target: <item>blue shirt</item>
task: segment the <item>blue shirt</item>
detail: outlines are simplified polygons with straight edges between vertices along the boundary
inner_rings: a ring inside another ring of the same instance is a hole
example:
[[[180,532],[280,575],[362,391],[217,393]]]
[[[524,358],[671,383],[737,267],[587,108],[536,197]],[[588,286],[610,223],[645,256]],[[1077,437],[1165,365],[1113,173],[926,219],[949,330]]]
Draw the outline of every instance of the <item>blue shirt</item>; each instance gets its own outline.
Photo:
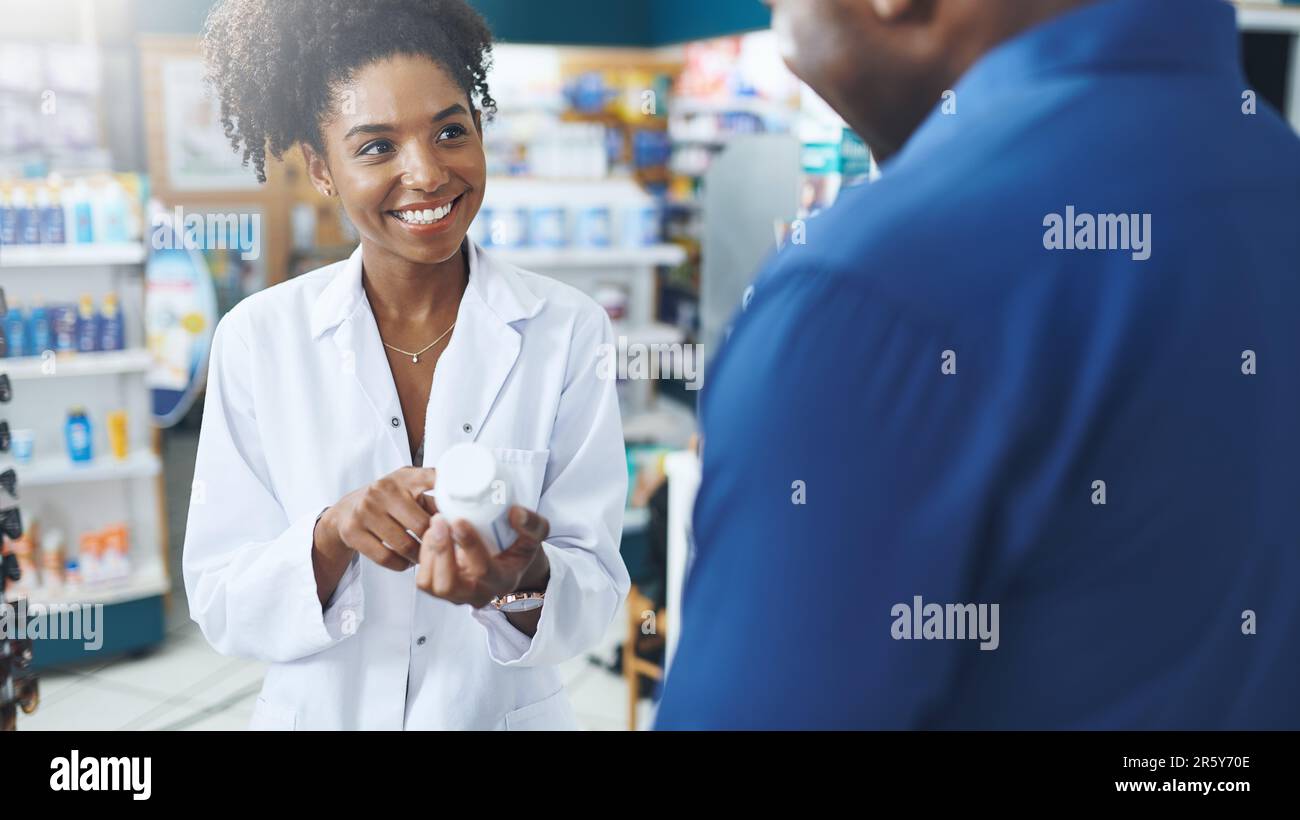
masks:
[[[1218,0],[1111,0],[1072,11],[998,46],[970,69],[955,88],[955,114],[936,109],[873,185],[846,191],[764,270],[712,368],[702,400],[703,476],[694,516],[696,550],[686,587],[681,638],[661,703],[657,728],[1300,728],[1300,141],[1261,99],[1249,115],[1232,8]]]

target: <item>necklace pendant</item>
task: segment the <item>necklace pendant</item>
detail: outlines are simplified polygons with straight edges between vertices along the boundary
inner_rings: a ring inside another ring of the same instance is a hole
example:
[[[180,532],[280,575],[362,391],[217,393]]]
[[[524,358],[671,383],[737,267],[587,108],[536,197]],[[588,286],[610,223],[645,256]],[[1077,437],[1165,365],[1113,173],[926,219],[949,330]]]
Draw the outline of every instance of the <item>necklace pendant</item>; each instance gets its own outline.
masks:
[[[418,363],[419,359],[418,353],[412,356],[412,362],[414,363]]]

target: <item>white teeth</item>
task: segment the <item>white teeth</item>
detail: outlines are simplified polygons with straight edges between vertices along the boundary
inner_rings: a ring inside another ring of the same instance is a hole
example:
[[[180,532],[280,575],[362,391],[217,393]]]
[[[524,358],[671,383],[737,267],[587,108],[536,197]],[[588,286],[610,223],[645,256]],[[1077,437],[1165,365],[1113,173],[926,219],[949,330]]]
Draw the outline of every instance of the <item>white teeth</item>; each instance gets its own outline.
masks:
[[[410,210],[393,211],[399,219],[409,224],[430,224],[441,220],[450,213],[454,205],[454,201],[436,209]]]

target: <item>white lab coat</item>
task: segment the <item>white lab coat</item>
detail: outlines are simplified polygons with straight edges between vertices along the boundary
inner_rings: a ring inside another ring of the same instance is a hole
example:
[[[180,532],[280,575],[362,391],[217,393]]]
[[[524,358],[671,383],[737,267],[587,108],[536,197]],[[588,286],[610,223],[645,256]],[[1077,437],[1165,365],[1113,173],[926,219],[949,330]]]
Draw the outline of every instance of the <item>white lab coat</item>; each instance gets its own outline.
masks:
[[[452,337],[437,366],[425,419],[424,466],[432,466],[450,445],[473,440],[491,447],[510,472],[514,500],[548,518],[551,575],[537,633],[530,640],[497,611],[449,603],[416,589],[414,568],[398,574],[356,555],[324,610],[318,600],[311,556],[314,524],[322,510],[352,491],[412,462],[399,399],[361,280],[361,254],[254,294],[229,311],[215,331],[182,567],[192,617],[218,652],[270,662],[250,728],[301,729],[551,729],[577,727],[555,665],[592,648],[605,633],[630,585],[618,550],[627,485],[626,465],[615,382],[597,375],[601,344],[613,344],[611,324],[602,309],[578,290],[494,259],[470,242],[469,277]]]

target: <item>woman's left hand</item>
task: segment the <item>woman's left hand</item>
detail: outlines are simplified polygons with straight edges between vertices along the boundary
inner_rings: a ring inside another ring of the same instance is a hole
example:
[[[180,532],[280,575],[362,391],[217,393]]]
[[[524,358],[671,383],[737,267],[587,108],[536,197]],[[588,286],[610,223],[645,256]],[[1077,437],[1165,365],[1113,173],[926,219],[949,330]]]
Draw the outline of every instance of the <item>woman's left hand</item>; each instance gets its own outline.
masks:
[[[449,523],[441,513],[434,515],[421,540],[416,586],[427,593],[454,603],[471,605],[476,608],[487,606],[495,597],[520,590],[544,591],[550,572],[549,562],[540,544],[549,534],[549,522],[537,513],[516,505],[509,511],[509,523],[520,536],[508,549],[494,556],[472,525],[462,520]]]

